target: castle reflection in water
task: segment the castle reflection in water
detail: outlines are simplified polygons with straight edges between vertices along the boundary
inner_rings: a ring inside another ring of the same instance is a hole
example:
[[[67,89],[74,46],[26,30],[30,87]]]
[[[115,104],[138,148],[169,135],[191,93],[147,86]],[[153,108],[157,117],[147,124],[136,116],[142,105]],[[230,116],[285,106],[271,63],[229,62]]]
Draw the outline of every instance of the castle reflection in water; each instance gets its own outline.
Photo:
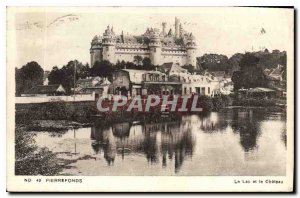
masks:
[[[161,161],[163,167],[167,167],[167,158],[175,160],[175,171],[179,170],[184,160],[192,155],[195,142],[194,138],[190,130],[190,122],[179,120],[174,121],[167,121],[159,123],[145,123],[127,122],[119,123],[106,127],[100,124],[92,128],[91,132],[92,146],[95,152],[98,153],[104,152],[104,157],[109,165],[113,165],[117,153],[121,155],[124,160],[127,154],[144,153],[149,163],[158,163]]]
[[[103,124],[103,122],[95,123],[91,130],[92,147],[96,154],[103,154],[105,159],[109,165],[113,165],[117,154],[121,156],[123,160],[128,155],[144,155],[147,159],[148,163],[161,163],[162,167],[175,166],[175,172],[178,172],[184,161],[192,158],[196,144],[195,137],[192,131],[201,131],[205,133],[224,133],[229,126],[235,134],[239,134],[240,143],[245,153],[246,158],[248,153],[257,147],[257,140],[260,134],[259,123],[265,119],[272,119],[272,117],[264,117],[266,114],[261,114],[254,109],[241,110],[233,109],[215,113],[210,113],[206,115],[181,116],[174,118],[164,119],[160,119],[150,122],[145,121],[127,122],[115,123],[108,125]],[[286,139],[282,138],[283,142]],[[168,164],[166,162],[175,164]]]

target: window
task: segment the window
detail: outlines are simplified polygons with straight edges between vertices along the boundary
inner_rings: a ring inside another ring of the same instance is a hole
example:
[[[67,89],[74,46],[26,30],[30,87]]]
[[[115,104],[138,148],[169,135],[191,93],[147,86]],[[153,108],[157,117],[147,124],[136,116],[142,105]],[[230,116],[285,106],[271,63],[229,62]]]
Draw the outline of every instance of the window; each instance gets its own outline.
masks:
[[[204,95],[205,95],[205,87],[202,87],[201,90],[201,94]]]
[[[210,94],[210,87],[208,87],[208,94]]]

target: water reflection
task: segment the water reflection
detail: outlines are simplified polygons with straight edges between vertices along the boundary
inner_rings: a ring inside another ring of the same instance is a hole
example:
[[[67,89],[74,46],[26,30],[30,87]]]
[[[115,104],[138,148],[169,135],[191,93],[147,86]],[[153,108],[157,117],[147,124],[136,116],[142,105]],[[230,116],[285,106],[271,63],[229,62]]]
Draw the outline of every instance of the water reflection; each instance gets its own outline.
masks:
[[[172,121],[157,123],[131,123],[127,122],[111,124],[111,126],[105,126],[103,123],[99,122],[95,124],[91,131],[92,147],[96,154],[103,152],[108,165],[112,165],[115,159],[117,153],[121,155],[123,160],[127,154],[141,153],[144,154],[149,164],[159,163],[161,161],[163,167],[167,167],[167,157],[172,160],[174,158],[175,171],[178,172],[184,160],[192,155],[195,142],[188,126],[181,120],[175,120],[177,121]]]
[[[107,123],[97,120],[92,128],[78,129],[75,135],[73,130],[59,135],[47,134],[53,141],[45,141],[45,136],[37,134],[37,142],[53,151],[62,152],[69,152],[73,155],[74,145],[79,157],[83,155],[93,156],[94,162],[85,159],[75,162],[78,172],[69,174],[98,175],[212,175],[285,175],[286,135],[285,117],[284,113],[272,112],[265,109],[233,108],[201,115],[188,115],[165,118],[150,119],[142,116],[139,120],[129,122]]]

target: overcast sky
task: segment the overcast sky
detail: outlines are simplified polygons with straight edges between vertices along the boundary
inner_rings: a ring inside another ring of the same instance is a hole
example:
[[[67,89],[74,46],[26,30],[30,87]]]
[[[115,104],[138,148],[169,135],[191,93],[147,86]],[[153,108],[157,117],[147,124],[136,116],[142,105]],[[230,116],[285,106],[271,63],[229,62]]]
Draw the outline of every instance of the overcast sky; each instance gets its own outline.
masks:
[[[174,28],[174,21],[175,16],[179,17],[185,31],[191,32],[195,35],[198,48],[197,53],[199,57],[205,53],[213,53],[224,54],[230,57],[233,53],[257,50],[262,46],[271,50],[275,49],[286,50],[290,44],[286,42],[292,37],[293,23],[293,10],[269,8],[170,8],[107,8],[104,7],[100,8],[35,8],[23,12],[19,9],[13,20],[8,20],[8,23],[14,23],[15,38],[16,44],[17,67],[20,67],[30,61],[36,61],[46,70],[50,70],[54,66],[62,67],[70,60],[76,59],[84,63],[90,62],[90,55],[89,53],[90,43],[95,34],[102,35],[107,25],[113,25],[116,34],[121,34],[122,30],[126,33],[133,34],[140,34],[144,33],[147,27],[156,27],[161,29],[161,22],[167,22],[168,28]],[[264,31],[262,35],[262,27]]]

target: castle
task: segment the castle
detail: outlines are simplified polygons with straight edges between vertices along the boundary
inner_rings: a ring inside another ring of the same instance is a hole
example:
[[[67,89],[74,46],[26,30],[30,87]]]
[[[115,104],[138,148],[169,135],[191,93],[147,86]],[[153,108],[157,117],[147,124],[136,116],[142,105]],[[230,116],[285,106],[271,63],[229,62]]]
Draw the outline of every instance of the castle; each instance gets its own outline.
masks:
[[[148,28],[144,34],[135,36],[122,33],[121,35],[116,35],[112,27],[107,26],[107,28],[103,34],[103,36],[95,36],[92,41],[90,50],[91,60],[91,67],[97,61],[107,60],[114,64],[118,61],[134,62],[134,56],[139,56],[143,58],[148,57],[153,65],[161,65],[168,62],[172,62],[177,63],[181,66],[186,65],[191,65],[196,66],[196,52],[197,46],[195,41],[195,37],[191,33],[187,33],[183,28],[178,18],[175,18],[175,27],[174,34],[172,27],[167,33],[166,30],[167,23],[162,23],[162,31],[156,28]]]

